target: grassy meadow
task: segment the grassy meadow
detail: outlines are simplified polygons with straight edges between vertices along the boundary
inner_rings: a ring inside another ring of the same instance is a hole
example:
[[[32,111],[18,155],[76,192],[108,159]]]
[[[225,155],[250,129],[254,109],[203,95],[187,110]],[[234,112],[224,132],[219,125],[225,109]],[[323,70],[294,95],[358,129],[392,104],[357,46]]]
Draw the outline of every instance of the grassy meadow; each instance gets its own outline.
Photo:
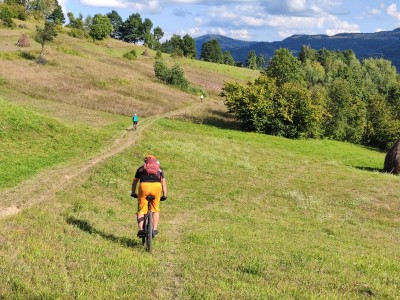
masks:
[[[21,209],[18,214],[0,217],[0,299],[395,299],[399,299],[400,279],[400,177],[382,173],[385,153],[370,148],[326,140],[293,140],[239,131],[237,124],[226,113],[218,94],[224,81],[235,80],[243,82],[257,76],[254,71],[181,59],[164,58],[171,64],[181,64],[189,81],[207,90],[207,100],[201,104],[198,97],[161,84],[156,79],[152,68],[154,58],[139,55],[136,61],[125,60],[121,55],[135,48],[140,55],[145,48],[110,40],[97,43],[74,39],[63,33],[46,47],[45,56],[51,63],[40,66],[13,45],[23,31],[30,33],[34,25],[26,21],[24,29],[0,30],[0,206],[11,190],[17,194],[37,196],[30,188],[39,175],[53,179],[51,172],[81,165],[107,150],[114,141],[127,143],[126,139],[132,139],[130,146],[93,165],[62,188],[65,176],[54,176],[55,184],[62,186],[39,203]],[[148,152],[159,157],[166,176],[170,196],[161,206],[160,235],[155,239],[152,253],[147,253],[136,237],[135,200],[129,196],[134,172]],[[140,116],[139,131],[126,131],[131,124],[130,115],[136,111]],[[34,55],[40,47],[31,39],[32,47],[23,51]],[[124,139],[117,140],[123,132],[129,132]]]

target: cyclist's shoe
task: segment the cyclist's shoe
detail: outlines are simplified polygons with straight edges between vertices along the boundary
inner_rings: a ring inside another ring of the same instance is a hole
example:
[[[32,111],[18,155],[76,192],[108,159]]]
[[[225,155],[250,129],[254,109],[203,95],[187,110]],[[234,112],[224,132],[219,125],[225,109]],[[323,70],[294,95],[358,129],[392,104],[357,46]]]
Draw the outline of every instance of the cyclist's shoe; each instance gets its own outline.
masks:
[[[137,234],[138,237],[141,238],[145,237],[145,233],[144,230],[139,230]]]
[[[153,230],[152,234],[153,238],[157,236],[158,234],[158,230]]]

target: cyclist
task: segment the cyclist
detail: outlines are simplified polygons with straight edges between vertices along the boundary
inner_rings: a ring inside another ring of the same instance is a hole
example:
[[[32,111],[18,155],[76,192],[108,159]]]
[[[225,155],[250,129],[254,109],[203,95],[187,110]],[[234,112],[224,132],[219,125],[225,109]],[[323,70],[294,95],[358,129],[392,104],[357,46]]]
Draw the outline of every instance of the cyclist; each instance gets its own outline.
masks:
[[[137,114],[134,114],[132,118],[133,124],[134,129],[136,130],[137,128],[138,118]]]
[[[135,174],[135,177],[132,183],[132,196],[138,199],[137,223],[139,229],[137,235],[140,238],[144,236],[143,224],[144,220],[144,216],[147,212],[148,208],[148,202],[145,197],[152,194],[155,198],[152,203],[153,221],[153,237],[157,236],[158,232],[158,226],[160,211],[160,201],[167,200],[167,187],[164,173],[159,167],[156,175],[152,174],[148,174],[145,170],[145,165],[148,160],[153,159],[157,160],[157,164],[159,165],[159,162],[154,155],[147,155],[144,159],[144,165],[138,168]],[[137,182],[140,182],[138,196],[136,193]]]

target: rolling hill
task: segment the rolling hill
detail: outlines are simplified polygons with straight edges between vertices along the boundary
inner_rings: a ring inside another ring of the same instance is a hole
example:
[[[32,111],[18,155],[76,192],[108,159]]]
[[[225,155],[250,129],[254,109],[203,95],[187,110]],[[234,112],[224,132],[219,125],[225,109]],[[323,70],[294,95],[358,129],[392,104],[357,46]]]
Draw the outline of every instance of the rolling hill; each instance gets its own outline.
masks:
[[[338,50],[342,51],[350,49],[354,51],[356,55],[359,59],[372,58],[383,58],[391,61],[398,71],[400,68],[400,54],[398,50],[400,47],[400,27],[391,31],[385,31],[373,33],[343,33],[331,36],[325,35],[295,35],[287,38],[281,41],[267,42],[242,41],[233,39],[219,35],[207,35],[199,37],[195,39],[197,51],[201,54],[201,45],[206,41],[213,39],[218,40],[223,51],[229,50],[236,61],[246,62],[248,53],[253,49],[257,55],[261,54],[270,59],[278,48],[287,48],[291,50],[294,55],[297,55],[303,45],[309,45],[313,48],[318,50],[324,48],[331,50]]]

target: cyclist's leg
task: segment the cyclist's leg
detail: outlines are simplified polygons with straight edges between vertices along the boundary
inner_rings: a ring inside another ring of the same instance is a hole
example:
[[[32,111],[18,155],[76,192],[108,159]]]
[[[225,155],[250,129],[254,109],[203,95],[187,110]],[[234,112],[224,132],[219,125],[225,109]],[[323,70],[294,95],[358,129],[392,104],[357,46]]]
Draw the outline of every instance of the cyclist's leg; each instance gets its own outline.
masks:
[[[153,219],[153,229],[156,230],[158,229],[158,226],[160,214],[160,199],[162,192],[162,188],[161,183],[154,183],[153,190],[153,194],[155,197],[155,198],[152,203]]]
[[[139,230],[143,230],[144,215],[143,214],[139,214],[138,212],[137,216],[137,220],[138,228]]]
[[[139,187],[138,200],[137,220],[139,230],[143,230],[144,215],[147,214],[148,208],[148,202],[146,199],[147,194],[146,191],[146,186],[141,183],[140,183]]]
[[[154,212],[153,215],[153,229],[156,230],[158,229],[158,224],[159,220],[160,212]]]

